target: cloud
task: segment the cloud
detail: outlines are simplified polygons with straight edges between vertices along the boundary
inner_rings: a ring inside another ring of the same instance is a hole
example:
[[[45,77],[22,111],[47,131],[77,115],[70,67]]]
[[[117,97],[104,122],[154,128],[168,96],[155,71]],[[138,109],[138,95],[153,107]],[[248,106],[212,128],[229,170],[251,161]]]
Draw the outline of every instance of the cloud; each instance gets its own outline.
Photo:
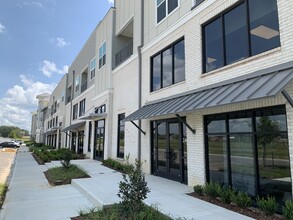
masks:
[[[4,125],[15,126],[25,129],[30,130],[31,120],[31,112],[37,110],[37,102],[36,95],[44,93],[51,93],[57,85],[55,84],[46,84],[29,78],[25,75],[20,75],[21,85],[14,85],[12,88],[8,89],[4,97],[5,98],[0,99],[1,106],[0,111],[0,125]]]
[[[42,8],[43,8],[43,4],[40,2],[34,1],[30,1],[32,2],[24,2],[21,4],[18,3],[17,6],[21,8],[23,7],[21,6],[36,6]]]
[[[71,43],[65,41],[64,39],[65,38],[59,37],[55,39],[57,40],[57,46],[62,48],[63,47],[67,46]]]
[[[108,0],[109,5],[110,4],[114,4],[114,0]]]
[[[47,61],[49,60],[44,60],[42,64],[42,67],[40,69],[41,72],[46,76],[50,78],[54,73],[57,74],[62,74],[60,75],[67,73],[68,69],[68,66],[66,65],[61,69],[57,68],[56,64],[53,62]]]
[[[6,32],[5,31],[6,29],[4,25],[0,23],[0,33]]]

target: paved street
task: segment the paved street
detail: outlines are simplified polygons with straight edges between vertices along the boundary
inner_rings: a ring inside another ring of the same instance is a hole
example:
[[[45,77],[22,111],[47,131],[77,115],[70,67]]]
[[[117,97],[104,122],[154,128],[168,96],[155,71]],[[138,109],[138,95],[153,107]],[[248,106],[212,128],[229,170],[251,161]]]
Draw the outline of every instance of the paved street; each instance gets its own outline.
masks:
[[[15,152],[7,151],[9,150],[5,151],[7,149],[0,149],[0,183],[5,183],[7,178],[8,178],[10,171],[10,169],[14,160],[14,158],[16,153]]]

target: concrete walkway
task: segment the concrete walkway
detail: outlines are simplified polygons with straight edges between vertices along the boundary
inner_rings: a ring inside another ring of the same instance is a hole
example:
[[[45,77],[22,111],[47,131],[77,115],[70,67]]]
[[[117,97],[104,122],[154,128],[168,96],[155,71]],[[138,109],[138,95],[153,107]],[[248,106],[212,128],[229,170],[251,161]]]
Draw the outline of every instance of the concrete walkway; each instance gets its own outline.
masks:
[[[85,210],[92,207],[115,203],[120,201],[117,196],[118,190],[118,183],[123,178],[121,174],[106,167],[102,166],[100,162],[92,160],[77,160],[72,162],[87,171],[92,178],[73,180],[71,185],[52,187],[49,186],[43,174],[47,168],[61,165],[59,161],[55,161],[42,166],[36,164],[29,152],[22,152],[26,150],[23,146],[17,156],[15,169],[3,209],[0,213],[0,220],[17,220],[21,219],[46,220],[68,219],[71,217],[78,215],[78,210]],[[146,180],[151,191],[144,203],[150,205],[154,205],[162,212],[174,218],[192,219],[227,220],[245,220],[250,218],[186,195],[186,193],[193,191],[189,186],[162,178],[150,175],[146,175]]]
[[[83,210],[94,207],[94,204],[91,202],[76,189],[72,185],[68,185],[55,187],[51,187],[48,183],[43,173],[47,168],[46,166],[38,165],[27,149],[26,147],[21,147],[17,154],[13,174],[9,186],[9,190],[6,196],[6,199],[2,208],[3,208],[0,212],[0,220],[62,220],[64,219],[69,220],[70,217],[77,216],[79,210]]]

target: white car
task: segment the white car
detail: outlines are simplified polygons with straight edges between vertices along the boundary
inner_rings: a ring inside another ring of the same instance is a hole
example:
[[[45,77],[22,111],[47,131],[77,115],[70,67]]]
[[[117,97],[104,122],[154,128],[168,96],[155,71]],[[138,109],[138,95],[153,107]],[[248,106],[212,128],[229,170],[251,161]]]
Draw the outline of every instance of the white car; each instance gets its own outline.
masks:
[[[20,147],[20,143],[17,142],[13,140],[10,141],[18,147]]]

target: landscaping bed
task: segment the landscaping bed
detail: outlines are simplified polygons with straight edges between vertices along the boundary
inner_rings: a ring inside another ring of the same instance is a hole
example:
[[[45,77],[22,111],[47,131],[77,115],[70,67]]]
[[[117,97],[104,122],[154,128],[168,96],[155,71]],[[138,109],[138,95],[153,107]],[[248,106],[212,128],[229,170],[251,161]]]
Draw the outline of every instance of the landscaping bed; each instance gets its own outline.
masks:
[[[115,170],[122,173],[128,173],[131,169],[131,165],[127,164],[123,164],[115,160],[111,159],[106,159],[108,160],[103,160],[102,165]]]
[[[70,218],[72,219],[70,220],[88,220],[105,219],[126,220],[124,219],[131,220],[143,220],[147,219],[164,220],[171,220],[171,218],[159,212],[156,208],[147,206],[145,204],[144,207],[139,211],[130,211],[125,208],[122,203],[118,203],[120,204],[116,204],[108,206],[103,207],[101,210],[96,209],[92,209],[87,213],[79,212],[80,216]]]
[[[245,215],[254,219],[261,220],[279,220],[284,218],[280,215],[275,214],[272,216],[265,215],[263,212],[256,208],[252,207],[240,207],[232,203],[228,204],[225,203],[221,201],[221,200],[219,197],[212,199],[205,195],[199,195],[193,192],[194,193],[190,193],[189,195],[202,200],[206,201],[215,205],[220,206],[229,210],[236,212],[240,214]]]
[[[77,154],[74,152],[70,151],[71,150],[64,148],[62,148],[57,150],[53,149],[34,149],[32,155],[35,159],[39,165],[43,165],[48,162],[50,162],[54,160],[62,160],[64,155],[68,153],[69,152],[71,153],[71,159],[75,160],[76,159],[84,159],[85,157],[85,155],[81,154]]]
[[[59,185],[61,185],[70,184],[72,179],[83,178],[89,178],[90,176],[84,171],[77,166],[75,165],[71,165],[68,167],[58,167],[52,168],[48,170],[45,172],[44,173],[49,183],[54,186]]]
[[[1,209],[5,199],[6,193],[8,189],[7,185],[5,184],[0,184],[0,209]]]
[[[286,201],[283,206],[276,201],[275,197],[271,196],[265,197],[259,197],[253,198],[243,192],[232,190],[234,189],[223,187],[216,183],[207,183],[203,186],[199,185],[194,186],[194,192],[187,195],[189,195],[227,209],[252,218],[260,220],[277,220],[284,219],[293,220],[293,202],[290,200]],[[283,212],[283,215],[278,213]]]

